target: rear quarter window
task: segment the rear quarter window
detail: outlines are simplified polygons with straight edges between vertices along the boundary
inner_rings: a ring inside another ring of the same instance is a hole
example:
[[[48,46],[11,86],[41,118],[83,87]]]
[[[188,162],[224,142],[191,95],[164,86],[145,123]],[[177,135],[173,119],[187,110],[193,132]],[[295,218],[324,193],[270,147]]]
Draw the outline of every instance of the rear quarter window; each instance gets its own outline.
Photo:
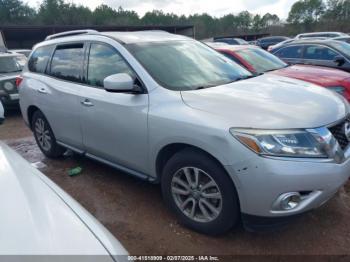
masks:
[[[49,61],[54,47],[52,46],[44,46],[36,49],[33,53],[28,63],[28,67],[29,71],[37,73],[45,73],[47,67],[48,61]]]

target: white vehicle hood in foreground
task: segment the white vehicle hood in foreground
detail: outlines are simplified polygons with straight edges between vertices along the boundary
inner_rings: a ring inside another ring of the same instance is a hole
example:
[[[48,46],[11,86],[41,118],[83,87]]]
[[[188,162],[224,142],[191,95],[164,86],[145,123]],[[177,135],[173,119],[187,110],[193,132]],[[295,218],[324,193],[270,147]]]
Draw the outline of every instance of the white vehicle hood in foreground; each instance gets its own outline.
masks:
[[[51,181],[6,145],[0,142],[0,238],[0,255],[104,255],[102,261],[113,261],[109,254],[118,255],[128,254],[120,243],[100,224],[74,200]]]
[[[226,85],[199,90],[181,92],[184,102],[189,106],[193,108],[214,114],[229,120],[232,127],[258,128],[265,129],[306,128],[311,128],[323,126],[330,124],[345,117],[348,112],[348,105],[346,101],[324,88],[305,82],[288,78],[266,74],[261,76],[236,82]]]

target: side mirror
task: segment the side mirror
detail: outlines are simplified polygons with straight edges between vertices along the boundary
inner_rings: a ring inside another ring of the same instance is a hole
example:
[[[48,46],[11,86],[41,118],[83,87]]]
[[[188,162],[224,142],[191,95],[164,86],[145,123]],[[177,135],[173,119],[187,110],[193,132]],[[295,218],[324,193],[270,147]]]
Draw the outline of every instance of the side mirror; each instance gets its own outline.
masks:
[[[341,66],[346,62],[344,57],[340,56],[336,56],[333,61],[335,61],[333,62],[339,66]]]
[[[2,104],[0,100],[0,124],[2,124],[3,123],[5,118],[4,117],[4,109]]]
[[[140,93],[140,91],[142,91],[139,87],[134,85],[134,81],[130,75],[126,73],[120,73],[112,75],[111,75],[105,78],[104,81],[104,86],[105,90],[109,92],[124,93]]]

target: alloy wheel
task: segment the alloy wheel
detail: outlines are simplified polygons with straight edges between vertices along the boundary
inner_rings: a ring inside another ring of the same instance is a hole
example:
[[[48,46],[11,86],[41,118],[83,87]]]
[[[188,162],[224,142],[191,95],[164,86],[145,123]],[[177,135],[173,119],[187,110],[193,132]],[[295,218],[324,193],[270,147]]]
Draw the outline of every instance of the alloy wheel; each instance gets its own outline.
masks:
[[[171,192],[177,206],[182,212],[185,215],[191,219],[198,222],[210,222],[216,219],[220,215],[222,208],[222,196],[219,187],[213,178],[207,172],[195,167],[185,167],[178,170],[172,178],[171,187]]]
[[[41,147],[44,151],[49,151],[51,148],[52,144],[51,139],[50,132],[47,125],[43,119],[39,117],[35,123],[35,131],[37,139]]]

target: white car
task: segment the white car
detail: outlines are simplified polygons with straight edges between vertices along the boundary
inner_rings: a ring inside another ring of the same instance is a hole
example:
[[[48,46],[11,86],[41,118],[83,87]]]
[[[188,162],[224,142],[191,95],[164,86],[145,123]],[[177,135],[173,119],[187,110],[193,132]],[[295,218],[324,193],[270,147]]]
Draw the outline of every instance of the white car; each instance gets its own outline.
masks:
[[[315,37],[316,38],[322,37],[329,38],[339,37],[348,36],[347,34],[340,32],[315,32],[311,33],[305,33],[299,34],[294,38],[296,39],[313,38]]]
[[[1,212],[0,219],[0,255],[98,255],[103,257],[103,261],[123,261],[127,259],[127,252],[118,240],[117,240],[90,214],[72,198],[48,178],[32,166],[18,154],[0,141],[0,208]],[[0,102],[0,120],[4,118],[2,106]]]

